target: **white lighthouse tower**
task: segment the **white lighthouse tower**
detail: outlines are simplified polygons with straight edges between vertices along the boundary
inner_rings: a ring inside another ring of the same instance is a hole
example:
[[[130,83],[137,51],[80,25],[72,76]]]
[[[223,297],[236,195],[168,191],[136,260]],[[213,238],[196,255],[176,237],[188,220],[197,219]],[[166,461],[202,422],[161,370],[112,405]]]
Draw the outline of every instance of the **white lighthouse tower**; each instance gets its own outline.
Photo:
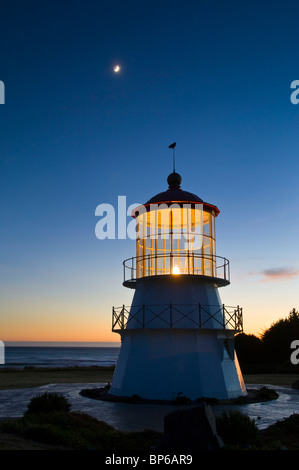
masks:
[[[197,196],[181,189],[181,176],[174,171],[168,178],[168,189],[152,198],[134,211],[137,226],[136,256],[124,262],[124,286],[135,290],[132,306],[113,307],[113,330],[121,335],[121,348],[110,390],[111,395],[121,397],[136,395],[144,399],[163,400],[173,400],[182,395],[193,400],[204,397],[224,399],[245,395],[246,391],[234,346],[234,335],[242,330],[242,308],[222,305],[217,288],[229,285],[229,260],[215,255],[215,219],[219,213],[218,207],[205,202]]]

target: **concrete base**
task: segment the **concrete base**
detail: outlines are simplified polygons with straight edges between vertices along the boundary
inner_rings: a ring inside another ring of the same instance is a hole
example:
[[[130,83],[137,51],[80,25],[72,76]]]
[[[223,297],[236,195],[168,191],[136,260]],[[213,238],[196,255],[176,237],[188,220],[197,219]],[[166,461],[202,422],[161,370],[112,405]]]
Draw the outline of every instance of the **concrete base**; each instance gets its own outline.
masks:
[[[174,400],[177,396],[182,395],[194,400],[203,397],[226,399],[242,396],[247,394],[245,386],[234,349],[234,339],[233,332],[224,330],[184,329],[127,329],[122,332],[122,345],[110,391],[112,395],[129,397],[135,394],[145,399],[162,400]]]

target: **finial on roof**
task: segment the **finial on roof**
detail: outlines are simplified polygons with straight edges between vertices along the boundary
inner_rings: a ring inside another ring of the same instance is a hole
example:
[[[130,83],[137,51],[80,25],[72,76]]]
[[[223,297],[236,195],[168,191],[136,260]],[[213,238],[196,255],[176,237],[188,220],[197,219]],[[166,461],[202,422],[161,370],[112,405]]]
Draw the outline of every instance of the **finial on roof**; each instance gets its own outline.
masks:
[[[181,183],[182,179],[180,174],[179,174],[174,171],[174,172],[169,175],[167,179],[167,181],[169,185],[170,188],[180,188]]]

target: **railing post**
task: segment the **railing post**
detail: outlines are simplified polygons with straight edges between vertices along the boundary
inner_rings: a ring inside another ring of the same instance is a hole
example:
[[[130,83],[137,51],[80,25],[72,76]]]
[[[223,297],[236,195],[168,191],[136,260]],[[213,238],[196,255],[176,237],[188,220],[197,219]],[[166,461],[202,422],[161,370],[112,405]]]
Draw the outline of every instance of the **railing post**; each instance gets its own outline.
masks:
[[[198,306],[199,312],[199,328],[201,328],[201,305],[199,302]]]
[[[172,302],[170,302],[170,326],[172,329]]]
[[[147,276],[150,276],[151,274],[151,261],[150,254],[148,254],[147,257],[147,263],[146,270]]]
[[[238,320],[237,325],[238,323],[238,330],[240,327],[242,332],[243,331],[243,327],[242,312],[242,308],[239,307],[239,304],[237,307],[237,316]]]
[[[143,302],[142,311],[142,326],[144,329],[145,325],[145,305]]]
[[[121,328],[124,329],[124,316],[125,306],[123,303],[121,314]]]
[[[225,329],[225,306],[223,303],[222,308],[223,306],[223,329]]]
[[[240,311],[241,321],[241,329],[243,333],[243,310],[241,307]]]

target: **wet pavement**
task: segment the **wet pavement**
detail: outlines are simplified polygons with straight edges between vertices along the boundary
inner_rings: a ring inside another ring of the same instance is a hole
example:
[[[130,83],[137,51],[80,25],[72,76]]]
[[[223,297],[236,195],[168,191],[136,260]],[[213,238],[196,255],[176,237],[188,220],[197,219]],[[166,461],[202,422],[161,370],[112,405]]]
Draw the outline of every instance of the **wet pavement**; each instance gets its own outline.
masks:
[[[179,406],[148,404],[132,404],[108,402],[91,399],[80,395],[82,389],[99,387],[106,384],[84,384],[52,384],[34,388],[22,389],[0,390],[0,419],[7,418],[21,417],[26,410],[27,405],[33,396],[48,392],[54,392],[63,394],[71,404],[71,410],[84,412],[115,427],[116,429],[130,431],[140,431],[146,429],[151,429],[162,432],[164,424],[163,420],[164,416],[173,410],[177,410]],[[274,423],[295,413],[299,413],[299,390],[264,384],[269,388],[276,390],[280,397],[276,400],[246,405],[217,405],[212,407],[216,416],[231,409],[237,409],[254,419],[258,428],[263,429]],[[264,385],[253,385],[246,388],[259,388]]]

